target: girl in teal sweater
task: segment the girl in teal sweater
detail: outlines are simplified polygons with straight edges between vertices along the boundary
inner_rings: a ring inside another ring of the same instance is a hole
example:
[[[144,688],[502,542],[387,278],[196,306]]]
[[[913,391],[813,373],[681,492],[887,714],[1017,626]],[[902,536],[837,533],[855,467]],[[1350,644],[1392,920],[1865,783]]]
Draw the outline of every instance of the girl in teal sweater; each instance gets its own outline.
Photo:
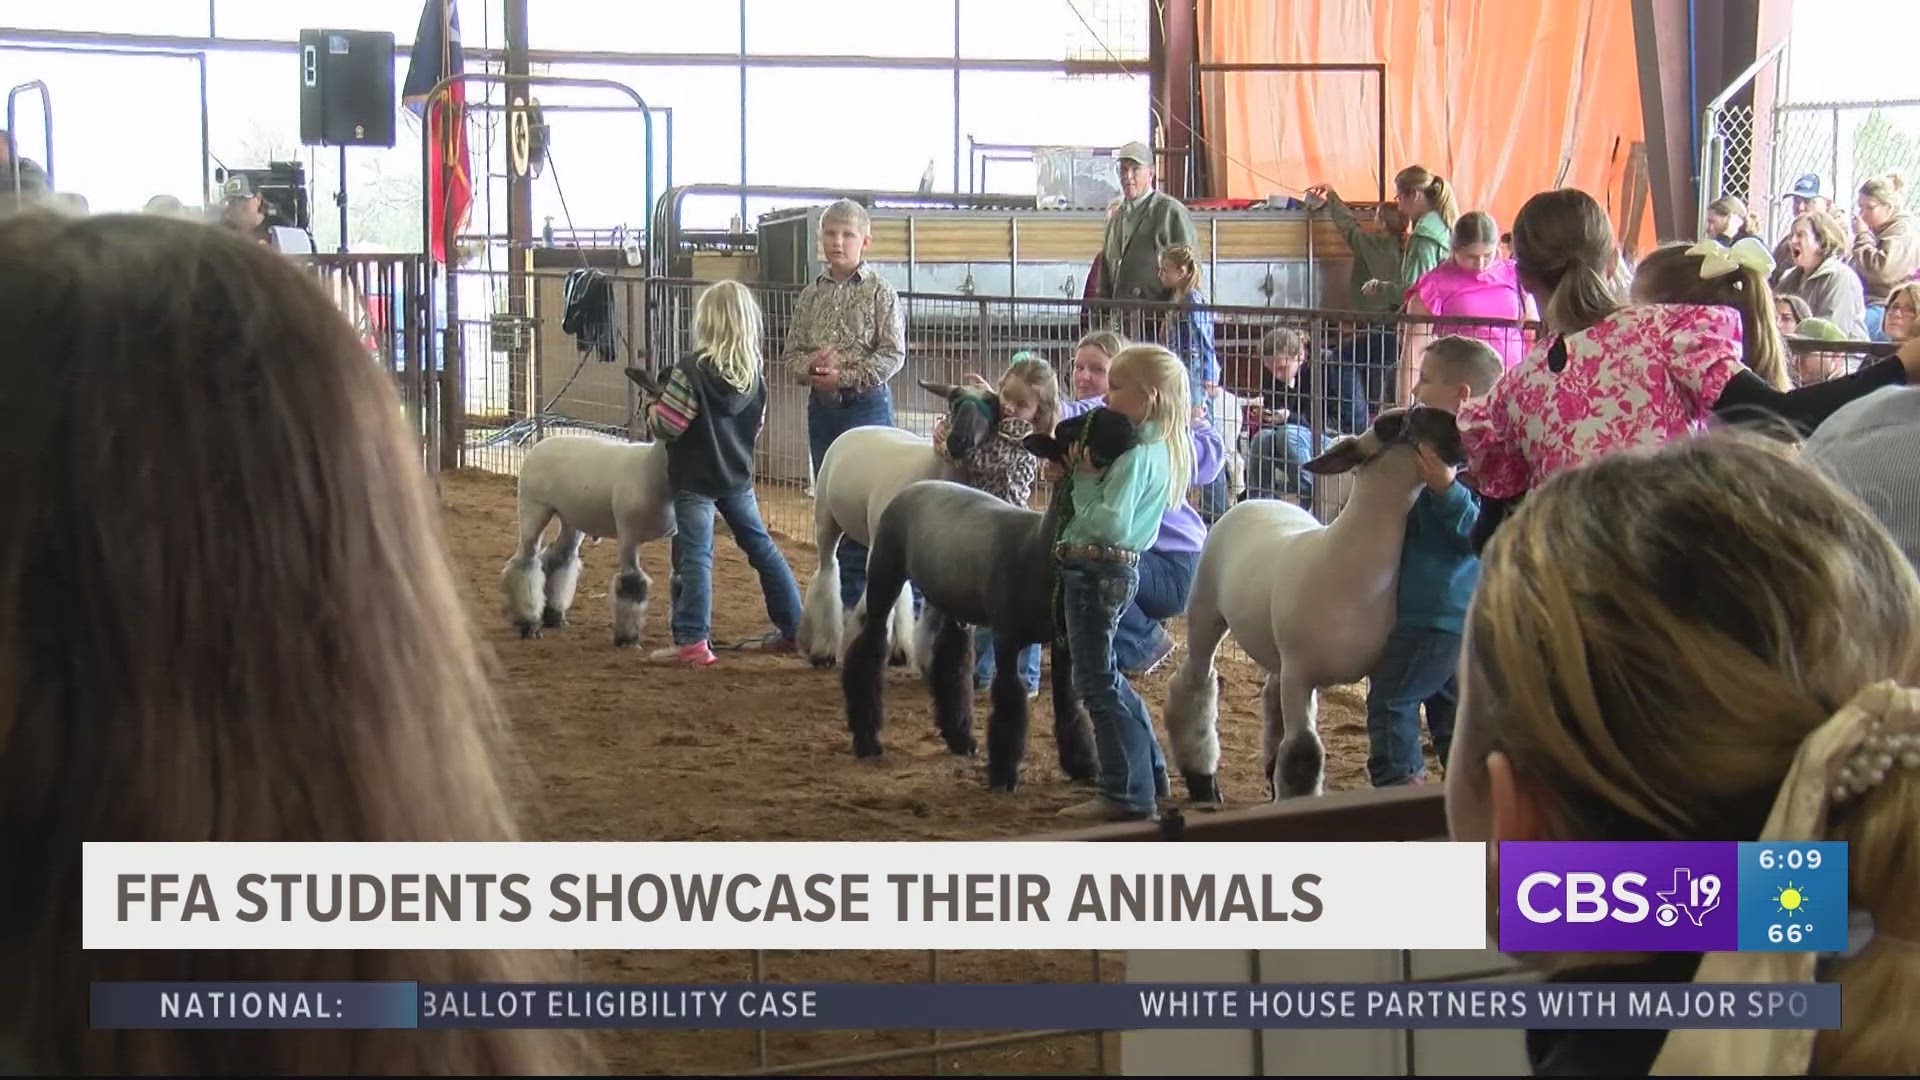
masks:
[[[1157,799],[1167,791],[1166,765],[1145,705],[1115,665],[1113,640],[1118,621],[1138,589],[1138,555],[1154,543],[1163,513],[1183,500],[1192,471],[1188,375],[1182,361],[1166,348],[1139,344],[1119,352],[1111,364],[1106,407],[1128,417],[1139,428],[1140,442],[1102,471],[1079,455],[1072,459],[1066,489],[1054,496],[1072,501],[1055,550],[1063,619],[1072,662],[1073,689],[1091,716],[1099,762],[1097,798],[1061,810],[1062,817],[1099,821],[1152,819],[1157,816]]]

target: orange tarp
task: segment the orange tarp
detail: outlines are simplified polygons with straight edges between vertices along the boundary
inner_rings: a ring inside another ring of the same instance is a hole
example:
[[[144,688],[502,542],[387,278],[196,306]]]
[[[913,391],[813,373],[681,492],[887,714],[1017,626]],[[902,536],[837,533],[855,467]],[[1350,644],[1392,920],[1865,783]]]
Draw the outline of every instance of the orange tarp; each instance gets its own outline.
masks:
[[[1421,164],[1453,184],[1460,211],[1486,209],[1506,231],[1527,197],[1558,185],[1582,188],[1606,205],[1619,235],[1631,149],[1644,138],[1631,6],[1623,0],[1200,0],[1200,50],[1202,63],[1384,63],[1387,110],[1385,141],[1388,198],[1394,173],[1406,165]],[[1297,194],[1312,184],[1329,181],[1348,202],[1373,201],[1379,188],[1379,79],[1371,73],[1212,73],[1200,80],[1210,167],[1229,198]],[[1642,211],[1638,250],[1649,250],[1655,238],[1651,205]]]

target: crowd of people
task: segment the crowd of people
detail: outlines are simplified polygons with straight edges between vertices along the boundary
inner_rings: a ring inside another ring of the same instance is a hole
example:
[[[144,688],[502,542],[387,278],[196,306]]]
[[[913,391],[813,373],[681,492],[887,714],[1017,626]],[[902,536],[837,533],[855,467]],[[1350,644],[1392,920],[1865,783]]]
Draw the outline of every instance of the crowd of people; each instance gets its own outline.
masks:
[[[1485,214],[1459,214],[1445,180],[1413,167],[1397,183],[1404,240],[1358,229],[1359,295],[1384,312],[1540,320],[1530,341],[1497,324],[1444,333],[1366,330],[1317,359],[1301,334],[1277,328],[1265,342],[1261,484],[1298,489],[1303,381],[1364,381],[1369,415],[1327,421],[1351,435],[1380,407],[1441,409],[1455,416],[1465,460],[1421,448],[1422,492],[1406,519],[1395,643],[1369,682],[1370,777],[1380,786],[1425,780],[1419,712],[1445,775],[1449,829],[1460,840],[1845,840],[1859,935],[1845,956],[1745,958],[1756,981],[1838,980],[1847,988],[1844,1027],[1800,1039],[1537,1031],[1528,1040],[1536,1074],[1738,1071],[1805,1072],[1920,1072],[1920,1039],[1902,1017],[1920,982],[1920,641],[1920,485],[1911,481],[1920,362],[1910,291],[1892,277],[1895,213],[1860,215],[1874,239],[1846,246],[1894,353],[1798,386],[1783,338],[1829,316],[1775,298],[1771,254],[1741,235],[1656,250],[1625,280],[1608,215],[1585,191],[1544,191],[1522,206],[1505,241]],[[600,1063],[577,1031],[89,1032],[85,986],[104,979],[364,979],[472,983],[577,979],[573,957],[529,952],[112,953],[82,950],[77,890],[84,841],[503,841],[520,836],[513,746],[452,572],[430,488],[385,378],[323,288],[291,262],[233,232],[160,214],[87,216],[36,211],[0,216],[0,336],[31,362],[0,365],[0,393],[29,407],[0,429],[0,495],[14,511],[0,530],[0,865],[10,979],[0,1066],[12,1072],[592,1072]],[[1149,819],[1169,793],[1150,706],[1130,684],[1178,647],[1165,623],[1182,612],[1207,524],[1186,496],[1217,483],[1225,453],[1203,389],[1212,378],[1199,318],[1173,318],[1164,345],[1093,329],[1078,344],[1066,380],[1035,356],[1013,357],[1000,377],[996,434],[956,464],[969,483],[1018,503],[1041,471],[1074,510],[1055,552],[1062,615],[1101,761],[1094,792],[1062,813],[1079,822]],[[813,458],[850,426],[894,422],[889,382],[906,364],[905,320],[895,291],[864,259],[872,225],[858,203],[839,201],[822,218],[823,273],[800,295],[787,339],[766,354],[751,292],[718,285],[700,298],[695,339],[647,422],[668,448],[677,517],[672,662],[706,667],[713,516],[725,517],[768,593],[767,651],[792,651],[797,605],[793,575],[759,525],[750,469],[770,377],[805,385]],[[1134,184],[1109,224],[1126,258],[1104,269],[1114,282],[1153,279],[1195,316],[1197,284],[1133,160]],[[1112,464],[1041,468],[1013,452],[1020,437],[1098,407],[1132,419],[1141,441]],[[1724,981],[1734,954],[1537,958],[1559,978]],[[843,552],[848,605],[860,599],[860,552]],[[1316,192],[1346,229],[1352,212],[1325,188]]]

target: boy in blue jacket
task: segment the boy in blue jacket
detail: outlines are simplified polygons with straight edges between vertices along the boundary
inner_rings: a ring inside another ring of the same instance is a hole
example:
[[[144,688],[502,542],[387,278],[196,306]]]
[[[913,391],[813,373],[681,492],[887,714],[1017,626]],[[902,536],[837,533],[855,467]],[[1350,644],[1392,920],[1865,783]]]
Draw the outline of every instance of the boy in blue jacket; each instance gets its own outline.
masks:
[[[1398,571],[1396,624],[1368,685],[1369,780],[1376,787],[1424,782],[1427,772],[1420,738],[1420,713],[1423,702],[1435,753],[1444,768],[1452,740],[1457,699],[1456,675],[1466,611],[1480,572],[1470,535],[1479,515],[1476,497],[1456,479],[1457,469],[1444,464],[1430,446],[1418,447],[1420,473],[1426,484],[1409,512]],[[1425,349],[1414,397],[1421,405],[1456,412],[1470,397],[1487,393],[1504,368],[1498,354],[1482,340],[1452,334],[1435,340]]]

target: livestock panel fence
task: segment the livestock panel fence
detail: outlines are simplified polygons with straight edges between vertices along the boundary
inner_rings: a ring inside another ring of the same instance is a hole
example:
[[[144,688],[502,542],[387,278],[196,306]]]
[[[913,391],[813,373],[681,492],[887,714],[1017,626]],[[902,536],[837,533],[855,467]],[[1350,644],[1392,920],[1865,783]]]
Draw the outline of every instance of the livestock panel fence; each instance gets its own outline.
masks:
[[[1362,432],[1379,410],[1410,399],[1423,346],[1443,334],[1474,336],[1516,357],[1536,340],[1538,324],[1301,309],[1201,305],[1190,312],[1168,304],[1089,303],[1077,300],[907,293],[899,295],[905,328],[904,367],[890,382],[895,426],[929,437],[945,406],[926,386],[955,385],[971,374],[995,383],[1015,355],[1030,354],[1053,365],[1062,398],[1071,396],[1077,343],[1090,332],[1110,328],[1128,339],[1178,345],[1182,319],[1197,319],[1208,327],[1220,376],[1205,405],[1228,459],[1219,484],[1190,491],[1188,500],[1210,521],[1243,496],[1292,499],[1329,521],[1343,504],[1351,483],[1343,476],[1316,478],[1299,467],[1339,437]],[[548,435],[565,432],[621,440],[646,438],[644,403],[626,368],[662,373],[694,350],[693,311],[705,281],[608,273],[599,300],[568,320],[568,272],[537,271],[528,276],[523,313],[503,312],[507,274],[462,271],[453,276],[462,314],[453,333],[419,256],[313,256],[314,269],[379,363],[390,373],[429,467],[468,467],[513,475],[527,449]],[[806,425],[810,389],[792,374],[785,354],[798,286],[751,283],[763,313],[768,403],[756,454],[756,487],[769,529],[801,543],[810,542],[813,468]],[[1845,373],[1889,347],[1861,342],[1791,341],[1801,382]],[[1263,355],[1274,339],[1302,349],[1290,409],[1270,410],[1262,391],[1276,386],[1276,358]],[[1037,509],[1049,496],[1043,479],[1032,496]]]

